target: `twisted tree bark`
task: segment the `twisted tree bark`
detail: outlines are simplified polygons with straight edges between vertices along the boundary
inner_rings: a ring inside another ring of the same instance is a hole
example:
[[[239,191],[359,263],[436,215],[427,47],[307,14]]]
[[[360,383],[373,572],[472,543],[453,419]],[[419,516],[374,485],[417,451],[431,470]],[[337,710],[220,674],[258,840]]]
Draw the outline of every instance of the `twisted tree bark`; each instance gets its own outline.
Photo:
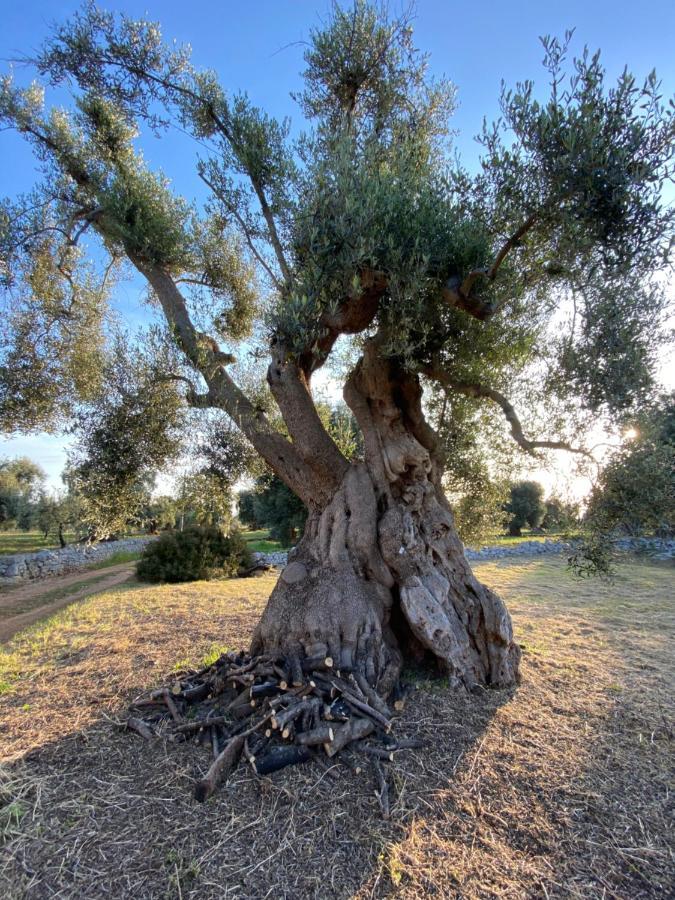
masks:
[[[345,398],[364,432],[365,460],[350,464],[327,506],[310,511],[305,533],[282,573],[254,635],[252,653],[281,651],[292,661],[308,657],[331,656],[338,668],[355,670],[379,694],[387,697],[399,676],[404,659],[435,660],[453,684],[507,686],[518,678],[519,650],[513,639],[510,617],[501,599],[476,579],[467,563],[440,480],[441,469],[435,457],[435,436],[422,417],[420,380],[378,355],[377,340],[371,338],[345,389]]]

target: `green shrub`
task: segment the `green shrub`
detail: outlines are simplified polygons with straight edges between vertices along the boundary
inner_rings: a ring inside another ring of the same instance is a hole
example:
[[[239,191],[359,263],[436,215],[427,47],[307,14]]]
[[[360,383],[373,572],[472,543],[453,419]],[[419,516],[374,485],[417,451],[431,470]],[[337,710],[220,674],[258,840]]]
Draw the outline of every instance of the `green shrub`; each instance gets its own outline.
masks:
[[[169,582],[173,583],[191,581],[226,575],[235,575],[240,568],[246,568],[252,564],[251,554],[241,534],[235,530],[227,537],[216,527],[203,527],[193,526],[181,532],[167,532],[147,545],[137,566],[137,575],[140,580],[148,582]]]

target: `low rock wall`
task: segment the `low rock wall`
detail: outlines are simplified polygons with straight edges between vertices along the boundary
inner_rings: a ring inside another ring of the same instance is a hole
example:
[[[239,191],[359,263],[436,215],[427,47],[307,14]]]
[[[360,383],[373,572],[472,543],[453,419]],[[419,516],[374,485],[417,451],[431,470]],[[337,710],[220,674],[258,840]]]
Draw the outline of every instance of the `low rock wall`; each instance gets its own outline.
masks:
[[[542,541],[533,540],[510,544],[501,544],[484,546],[477,549],[465,548],[465,556],[469,561],[488,560],[525,556],[535,556],[547,554],[560,554],[573,552],[574,542],[558,541],[546,539]]]
[[[466,548],[465,553],[466,558],[471,561],[489,559],[498,559],[507,557],[530,556],[553,553],[560,554],[571,554],[581,542],[575,541],[556,541],[547,539],[543,541],[523,541],[517,544],[484,546],[476,550]],[[615,551],[636,553],[655,560],[668,560],[675,559],[675,540],[671,540],[656,538],[621,538],[612,540],[612,545]]]
[[[647,538],[642,538],[636,539],[626,538],[613,541],[615,549],[627,552],[634,552],[647,555],[649,558],[657,560],[671,560],[675,559],[675,540],[671,539]]]
[[[470,561],[491,560],[516,557],[529,557],[550,554],[570,554],[575,550],[576,542],[545,539],[541,541],[524,541],[514,544],[484,546],[478,549],[465,548],[465,556]],[[613,541],[614,548],[620,551],[642,553],[653,559],[662,560],[675,559],[675,540],[669,540],[645,538],[626,538]],[[277,552],[275,553],[256,553],[255,557],[273,566],[285,566],[288,559],[288,552]]]
[[[153,536],[131,538],[92,545],[70,545],[63,549],[45,550],[34,553],[0,557],[0,587],[84,570],[121,552],[140,552]],[[465,556],[469,561],[490,560],[505,558],[538,556],[548,554],[570,554],[574,549],[574,542],[547,540],[541,541],[525,541],[515,544],[485,546],[478,549],[465,548]],[[620,551],[641,553],[658,560],[675,560],[675,540],[625,538],[614,540],[614,547]],[[282,567],[287,564],[288,552],[254,553],[254,557],[273,566]]]
[[[254,558],[268,565],[276,567],[282,567],[287,564],[289,552],[287,551],[281,551],[279,552],[268,553],[256,552],[253,554]]]
[[[121,552],[140,552],[153,536],[131,538],[90,545],[83,544],[71,545],[60,549],[44,550],[39,552],[0,557],[0,586],[15,584],[31,580],[42,579],[84,570]]]

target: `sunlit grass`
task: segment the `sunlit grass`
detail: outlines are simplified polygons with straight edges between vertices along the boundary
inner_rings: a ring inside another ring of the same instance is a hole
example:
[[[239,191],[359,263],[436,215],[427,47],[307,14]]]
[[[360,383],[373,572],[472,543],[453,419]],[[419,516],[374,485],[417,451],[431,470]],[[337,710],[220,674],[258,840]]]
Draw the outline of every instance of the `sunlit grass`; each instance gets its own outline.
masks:
[[[508,603],[522,601],[532,604],[550,605],[562,609],[577,609],[595,612],[601,616],[613,616],[629,613],[632,617],[637,609],[652,624],[654,615],[660,612],[670,612],[672,608],[673,567],[636,563],[618,563],[615,577],[609,581],[597,578],[580,579],[569,570],[563,560],[555,558],[537,560],[497,560],[478,564],[473,567],[478,577],[499,592]]]
[[[24,677],[41,665],[59,658],[62,652],[86,647],[91,649],[98,645],[122,644],[126,640],[125,631],[131,628],[136,635],[140,626],[148,631],[148,640],[158,635],[151,633],[152,626],[161,622],[163,628],[178,628],[183,619],[188,620],[194,609],[194,621],[198,625],[218,617],[261,610],[276,580],[273,575],[254,579],[227,579],[193,582],[181,585],[140,585],[132,582],[83,600],[22,631],[0,649],[0,678],[11,682],[21,670]],[[191,652],[179,662],[206,666],[208,658],[216,659],[226,648],[205,630],[203,639],[190,647]]]
[[[544,533],[538,532],[534,533],[524,530],[521,536],[513,536],[502,533],[496,533],[486,536],[484,540],[477,542],[471,542],[466,545],[472,549],[479,549],[480,547],[497,545],[502,546],[517,545],[526,542],[535,542],[542,543],[546,541],[563,541],[575,538],[579,536],[565,532],[548,532]]]
[[[23,531],[9,530],[0,532],[0,556],[34,552],[47,549],[55,549],[59,547],[59,540],[52,535],[45,539],[42,532],[36,531]],[[67,542],[74,540],[76,536],[74,533],[65,533],[64,537]]]
[[[288,549],[279,542],[269,539],[269,530],[265,529],[260,529],[256,530],[242,532],[251,552],[270,553],[281,552]]]

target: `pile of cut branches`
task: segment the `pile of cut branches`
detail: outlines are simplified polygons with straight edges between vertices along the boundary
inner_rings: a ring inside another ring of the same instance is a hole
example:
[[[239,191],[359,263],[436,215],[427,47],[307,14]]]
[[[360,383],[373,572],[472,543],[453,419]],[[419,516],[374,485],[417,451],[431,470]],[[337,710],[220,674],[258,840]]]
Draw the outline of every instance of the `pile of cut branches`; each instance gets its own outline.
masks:
[[[173,683],[133,702],[126,726],[148,740],[158,735],[174,742],[192,740],[211,747],[214,759],[206,775],[195,786],[195,799],[205,801],[244,758],[258,775],[266,775],[280,769],[314,759],[324,764],[346,748],[370,759],[379,783],[378,797],[384,814],[388,815],[387,781],[380,762],[393,761],[397,751],[422,747],[424,742],[413,739],[397,739],[391,734],[394,714],[404,708],[403,689],[397,686],[392,696],[394,712],[360,673],[335,670],[331,657],[298,659],[272,655],[251,656],[245,653],[227,652],[204,670],[179,673]],[[361,771],[352,754],[342,754],[340,761],[353,770]]]

